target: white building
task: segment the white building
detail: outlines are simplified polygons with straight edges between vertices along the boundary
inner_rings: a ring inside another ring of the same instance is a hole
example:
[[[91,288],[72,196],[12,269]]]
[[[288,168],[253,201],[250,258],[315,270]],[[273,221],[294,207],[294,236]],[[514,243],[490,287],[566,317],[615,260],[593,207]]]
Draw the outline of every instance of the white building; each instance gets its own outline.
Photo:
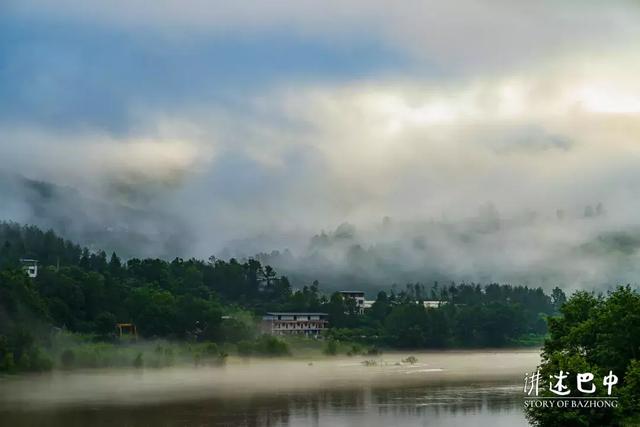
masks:
[[[344,299],[351,298],[355,300],[357,309],[360,314],[364,314],[365,304],[365,293],[361,291],[341,291],[339,292],[343,297]]]
[[[33,259],[20,259],[21,264],[23,269],[27,274],[30,278],[36,278],[38,274],[38,261]]]
[[[422,303],[425,308],[438,308],[442,306],[443,305],[447,304],[447,301],[433,300],[426,300],[422,302]]]
[[[303,312],[299,313],[291,312],[269,312],[262,318],[262,332],[274,335],[302,335],[318,337],[322,331],[326,330],[328,324],[327,313],[309,313]]]

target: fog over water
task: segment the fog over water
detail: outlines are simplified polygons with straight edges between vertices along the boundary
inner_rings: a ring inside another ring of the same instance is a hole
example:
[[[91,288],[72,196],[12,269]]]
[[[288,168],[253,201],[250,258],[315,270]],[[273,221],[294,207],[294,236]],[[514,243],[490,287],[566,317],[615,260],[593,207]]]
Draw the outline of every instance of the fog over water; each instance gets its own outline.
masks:
[[[29,407],[88,404],[142,404],[155,402],[238,396],[280,392],[348,389],[366,386],[407,387],[429,384],[459,384],[508,381],[516,381],[535,368],[539,361],[539,352],[527,350],[515,351],[455,351],[405,354],[392,352],[378,357],[342,357],[304,360],[278,359],[237,359],[223,367],[184,367],[136,370],[132,369],[118,370],[114,369],[62,372],[40,375],[25,375],[1,382],[0,406],[7,407],[14,405]],[[417,356],[418,362],[414,364],[400,362],[409,355]],[[364,366],[363,360],[376,360],[375,366]]]
[[[378,363],[374,366],[363,366],[364,357],[309,359],[233,360],[226,367],[180,367],[164,369],[74,371],[12,378],[0,381],[0,417],[13,425],[106,425],[110,423],[133,425],[152,422],[164,425],[202,424],[213,425],[389,425],[412,425],[430,420],[438,425],[526,425],[522,410],[522,378],[539,363],[538,351],[471,351],[390,353],[372,359]],[[410,354],[419,361],[413,365],[400,361]]]
[[[381,290],[458,283],[494,283],[603,292],[618,284],[640,285],[640,8],[639,1],[361,0],[205,0],[0,0],[0,220],[40,226],[95,251],[117,252],[121,259],[142,258],[256,259],[288,278],[294,291],[318,279],[320,294],[347,289],[365,291],[369,301]],[[414,353],[418,364],[400,362],[408,354],[388,353],[367,366],[361,357],[262,359],[229,358],[224,367],[182,365],[164,369],[67,371],[0,377],[0,424],[15,426],[173,425],[318,426],[523,426],[521,379],[539,363],[539,351],[486,351]],[[94,313],[79,299],[69,320],[72,330],[88,331],[118,311]],[[140,290],[140,301],[170,300],[145,279],[140,289],[127,282],[122,290]],[[175,301],[216,311],[217,301],[182,297],[177,287],[192,280],[176,280]],[[66,307],[48,293],[51,310]],[[29,365],[20,353],[13,354],[20,368]],[[268,301],[250,305],[259,311]]]

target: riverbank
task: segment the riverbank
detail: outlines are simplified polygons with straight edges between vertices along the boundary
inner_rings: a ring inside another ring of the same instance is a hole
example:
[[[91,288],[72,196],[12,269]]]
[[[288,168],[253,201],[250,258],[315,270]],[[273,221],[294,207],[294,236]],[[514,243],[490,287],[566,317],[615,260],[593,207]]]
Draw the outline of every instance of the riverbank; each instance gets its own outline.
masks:
[[[81,369],[134,368],[138,369],[145,368],[156,369],[178,367],[220,366],[238,360],[280,357],[295,360],[314,360],[339,357],[374,359],[387,354],[402,354],[398,349],[380,348],[355,342],[348,342],[331,339],[315,339],[295,336],[283,337],[260,336],[253,340],[230,343],[171,341],[159,339],[155,340],[121,340],[107,341],[91,335],[65,332],[58,332],[51,336],[46,346],[39,349],[39,357],[46,362],[42,371],[70,371]],[[511,348],[525,351],[535,350],[539,347],[523,346]],[[474,349],[447,349],[446,352],[468,352]],[[426,351],[417,349],[413,352],[405,351],[409,355],[416,352],[424,353]],[[15,369],[8,374],[22,374],[21,370]]]
[[[196,342],[157,340],[128,340],[104,341],[90,335],[59,332],[51,337],[47,347],[41,350],[39,354],[47,363],[48,368],[41,372],[116,368],[120,369],[133,368],[163,369],[177,367],[222,366],[226,364],[250,359],[275,358],[303,361],[330,359],[345,357],[356,360],[362,359],[368,361],[383,360],[385,356],[406,354],[406,358],[412,359],[414,353],[427,353],[426,350],[417,349],[413,351],[374,347],[352,342],[347,342],[330,339],[314,339],[294,336],[284,337],[259,336],[255,339],[232,343]],[[525,351],[537,351],[535,347],[516,347],[518,348],[490,350],[480,348],[480,351],[493,351],[502,352],[510,350]],[[479,351],[479,349],[446,349],[437,353],[465,353]],[[7,374],[25,374],[15,369]]]

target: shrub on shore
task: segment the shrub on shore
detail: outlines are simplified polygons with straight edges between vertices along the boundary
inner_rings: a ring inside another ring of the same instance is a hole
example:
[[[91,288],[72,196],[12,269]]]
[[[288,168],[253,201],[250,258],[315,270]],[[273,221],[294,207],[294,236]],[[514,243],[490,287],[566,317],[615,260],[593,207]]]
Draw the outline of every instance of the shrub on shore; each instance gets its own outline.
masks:
[[[267,335],[263,335],[252,341],[247,340],[238,342],[237,346],[238,352],[241,356],[286,356],[291,354],[289,347],[287,343],[275,337]]]

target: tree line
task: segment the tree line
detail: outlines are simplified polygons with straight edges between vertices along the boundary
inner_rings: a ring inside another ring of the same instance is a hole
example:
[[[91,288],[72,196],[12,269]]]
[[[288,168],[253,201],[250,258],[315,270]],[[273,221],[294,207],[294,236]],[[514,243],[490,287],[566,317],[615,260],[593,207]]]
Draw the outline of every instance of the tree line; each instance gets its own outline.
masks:
[[[112,340],[117,322],[134,323],[142,337],[227,343],[247,342],[258,337],[256,319],[267,311],[308,311],[329,313],[330,335],[333,339],[365,343],[376,346],[402,348],[489,347],[534,343],[547,332],[545,318],[557,312],[565,297],[558,288],[549,296],[542,289],[523,286],[464,284],[434,285],[408,284],[402,290],[395,286],[378,294],[371,308],[361,313],[354,300],[337,293],[324,296],[317,281],[294,291],[286,277],[255,260],[185,259],[120,259],[117,254],[90,250],[60,237],[53,232],[13,223],[0,223],[0,360],[3,367],[20,365],[25,369],[37,369],[43,364],[41,348],[46,347],[48,334],[59,329],[94,335],[97,339]],[[36,258],[40,265],[38,277],[30,280],[21,269],[20,258]],[[422,302],[431,299],[444,301],[439,308],[425,308]]]

